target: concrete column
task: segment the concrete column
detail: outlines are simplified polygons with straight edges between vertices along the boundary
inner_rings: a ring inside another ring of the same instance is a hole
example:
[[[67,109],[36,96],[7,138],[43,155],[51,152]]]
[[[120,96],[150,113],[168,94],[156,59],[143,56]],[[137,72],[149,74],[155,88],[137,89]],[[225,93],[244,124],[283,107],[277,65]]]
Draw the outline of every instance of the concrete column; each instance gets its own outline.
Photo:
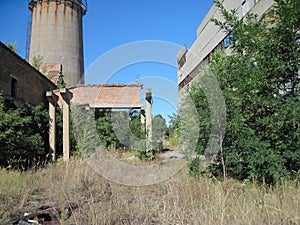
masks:
[[[152,150],[152,89],[148,88],[146,90],[146,137],[147,141],[146,148],[147,151]]]
[[[52,91],[49,91],[45,93],[49,103],[49,118],[50,116],[49,123],[49,153],[50,157],[54,162],[56,159],[56,106],[58,98]]]
[[[145,111],[144,107],[141,107],[141,121],[140,122],[142,126],[145,124]]]
[[[60,93],[63,99],[63,159],[64,161],[68,161],[70,157],[70,101],[72,97],[72,93],[66,88],[62,88],[61,90],[60,88]]]
[[[141,121],[140,120],[141,127],[141,131],[144,135],[146,129],[145,128],[145,110],[143,106],[142,106],[140,110],[140,115],[141,119],[140,117]]]

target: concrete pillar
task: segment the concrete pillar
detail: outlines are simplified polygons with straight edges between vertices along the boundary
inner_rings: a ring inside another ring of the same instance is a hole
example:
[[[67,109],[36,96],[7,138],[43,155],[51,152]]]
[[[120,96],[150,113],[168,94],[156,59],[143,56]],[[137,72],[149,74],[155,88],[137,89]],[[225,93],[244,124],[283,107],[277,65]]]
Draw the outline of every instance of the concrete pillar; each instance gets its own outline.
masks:
[[[141,126],[141,130],[142,134],[144,134],[146,129],[145,128],[145,110],[143,106],[142,106],[140,110],[140,115],[141,119],[140,117],[141,121],[140,122]]]
[[[146,90],[146,137],[147,141],[146,148],[147,151],[152,150],[152,89],[148,88]]]
[[[141,122],[140,120],[142,127],[145,123],[145,111],[144,107],[141,107]]]
[[[63,159],[64,161],[68,161],[70,157],[70,101],[72,97],[72,93],[66,88],[62,88],[61,90],[60,88],[60,93],[63,99]]]
[[[49,144],[49,153],[50,157],[54,162],[56,159],[56,106],[58,98],[52,91],[49,91],[45,93],[49,103]]]

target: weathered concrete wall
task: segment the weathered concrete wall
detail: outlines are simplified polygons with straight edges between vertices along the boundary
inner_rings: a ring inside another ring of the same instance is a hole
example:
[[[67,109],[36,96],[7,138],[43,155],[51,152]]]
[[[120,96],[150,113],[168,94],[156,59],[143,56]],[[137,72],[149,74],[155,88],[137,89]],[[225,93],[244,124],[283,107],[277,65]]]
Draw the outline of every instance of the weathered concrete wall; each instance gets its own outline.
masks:
[[[0,89],[3,93],[5,99],[13,101],[16,105],[20,105],[24,101],[34,105],[41,103],[47,103],[46,96],[46,91],[52,90],[56,89],[56,85],[54,84],[42,74],[30,65],[23,59],[0,42]],[[12,87],[12,82],[15,82],[15,92],[13,93]],[[11,95],[15,93],[15,97]]]
[[[39,55],[43,57],[43,62],[53,64],[62,64],[62,72],[67,86],[75,85],[80,83],[84,83],[84,70],[83,53],[82,20],[83,10],[80,0],[56,1],[55,0],[45,1],[38,0],[36,1],[31,1],[30,5],[32,10],[32,25],[31,29],[30,52],[29,57],[31,63],[33,57]]]
[[[79,85],[68,88],[69,92],[72,93],[71,104],[82,105],[88,105],[93,108],[140,108],[143,106],[140,100],[140,91],[143,85],[128,84],[130,85],[122,84],[87,84],[85,85]],[[55,90],[54,93],[59,96],[58,104],[61,106],[63,105],[63,101],[60,94],[60,90]]]

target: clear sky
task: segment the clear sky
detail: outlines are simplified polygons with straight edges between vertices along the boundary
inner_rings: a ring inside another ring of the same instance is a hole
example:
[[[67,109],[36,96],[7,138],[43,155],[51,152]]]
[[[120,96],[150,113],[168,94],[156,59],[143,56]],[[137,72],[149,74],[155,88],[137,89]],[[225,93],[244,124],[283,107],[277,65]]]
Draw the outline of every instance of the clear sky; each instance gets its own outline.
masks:
[[[187,45],[188,49],[192,45],[196,37],[196,30],[201,21],[213,3],[213,0],[153,0],[149,1],[143,0],[111,0],[107,1],[99,0],[88,0],[88,9],[87,13],[83,18],[83,28],[84,50],[85,70],[87,71],[99,57],[103,56],[117,48],[134,42],[138,42],[146,40],[154,40],[173,43],[179,46]],[[26,40],[29,11],[27,6],[28,0],[0,0],[0,41],[6,43],[16,41],[17,52],[21,57],[25,58],[26,54]],[[158,77],[163,78],[172,83],[172,92],[177,92],[176,85],[177,81],[176,68],[171,65],[167,65],[163,63],[147,62],[143,62],[131,65],[113,74],[110,78],[109,83],[132,83],[139,79],[142,83],[147,81],[142,77]],[[156,107],[154,102],[153,114],[162,114],[165,118],[175,110],[177,106],[169,103],[164,107],[163,101],[158,97]],[[99,78],[100,74],[87,73],[86,79],[86,83],[98,83],[102,80]],[[158,85],[157,89],[153,87],[153,96],[161,87],[158,86],[159,80],[155,79],[149,85],[153,86]],[[176,62],[176,54],[174,54],[174,65]]]

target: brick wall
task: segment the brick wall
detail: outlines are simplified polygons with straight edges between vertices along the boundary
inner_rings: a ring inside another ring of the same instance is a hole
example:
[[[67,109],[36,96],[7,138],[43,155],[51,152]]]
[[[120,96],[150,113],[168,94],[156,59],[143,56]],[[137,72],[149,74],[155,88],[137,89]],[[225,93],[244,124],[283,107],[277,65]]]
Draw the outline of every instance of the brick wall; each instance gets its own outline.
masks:
[[[42,74],[34,68],[18,55],[13,52],[2,43],[0,41],[0,89],[3,93],[4,98],[10,101],[14,102],[14,104],[18,106],[23,102],[27,102],[34,105],[41,103],[47,103],[46,97],[45,95],[46,91],[53,90],[57,87],[48,79]]]

